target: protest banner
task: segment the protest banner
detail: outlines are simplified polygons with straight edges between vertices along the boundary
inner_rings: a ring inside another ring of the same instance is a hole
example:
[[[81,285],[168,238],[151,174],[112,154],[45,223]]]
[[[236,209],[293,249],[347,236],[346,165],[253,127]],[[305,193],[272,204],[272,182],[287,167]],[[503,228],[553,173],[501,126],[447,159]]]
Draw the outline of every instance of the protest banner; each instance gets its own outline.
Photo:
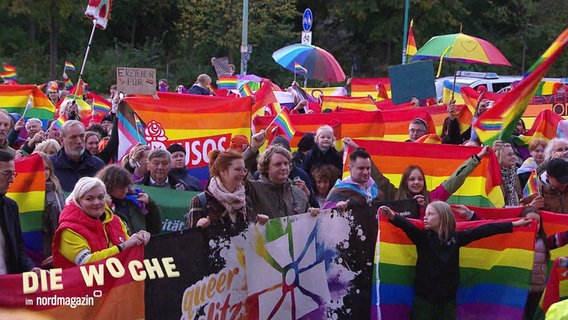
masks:
[[[117,77],[117,89],[119,92],[123,92],[127,94],[139,94],[152,95],[156,94],[156,70],[152,68],[143,68],[121,67],[117,67],[116,71]]]

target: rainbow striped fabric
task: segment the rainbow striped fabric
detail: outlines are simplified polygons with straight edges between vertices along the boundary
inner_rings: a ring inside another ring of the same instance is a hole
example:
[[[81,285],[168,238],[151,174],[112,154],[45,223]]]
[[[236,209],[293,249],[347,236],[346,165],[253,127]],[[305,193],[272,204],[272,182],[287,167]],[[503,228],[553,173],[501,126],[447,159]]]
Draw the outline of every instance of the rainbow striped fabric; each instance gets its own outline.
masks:
[[[321,111],[328,109],[333,111],[339,109],[343,109],[363,111],[378,111],[377,107],[372,99],[368,97],[351,97],[331,96],[327,96],[323,95],[321,98]]]
[[[253,95],[253,91],[249,85],[250,84],[246,83],[238,89],[242,97],[246,97],[251,96]]]
[[[466,147],[454,145],[440,144],[408,143],[384,141],[354,140],[359,146],[365,148],[378,168],[395,186],[399,186],[403,171],[410,165],[419,165],[424,171],[427,190],[432,190],[441,184],[467,159],[480,151],[481,147]],[[501,183],[500,167],[494,153],[489,154],[465,180],[462,186],[446,202],[491,207],[504,207],[503,195],[500,187]],[[346,168],[347,163],[343,166]]]
[[[238,85],[238,77],[236,76],[220,76],[217,83],[218,90],[223,90],[221,89],[228,90],[236,90]]]
[[[308,70],[300,64],[296,62],[294,62],[294,72],[297,73],[307,74],[308,72]]]
[[[408,32],[408,35],[406,49],[406,55],[410,57],[414,56],[415,55],[417,51],[417,47],[413,31],[413,20],[411,20]]]
[[[66,61],[64,66],[64,70],[69,71],[75,71],[75,67],[71,62],[67,61]]]
[[[508,141],[514,129],[535,93],[542,79],[552,65],[561,55],[565,47],[568,43],[568,29],[566,29],[553,43],[529,70],[522,81],[515,86],[511,91],[503,95],[503,98],[499,101],[490,109],[483,113],[473,125],[482,143],[486,145],[492,145],[495,140]]]
[[[98,95],[91,92],[90,92],[88,93],[87,94],[87,98],[93,100],[93,115],[94,121],[100,123],[103,117],[107,114],[108,114],[111,109],[111,103],[107,100]]]
[[[3,80],[8,81],[16,81],[18,77],[17,76],[16,67],[13,66],[6,63],[3,63],[3,67],[4,71],[0,73],[0,76]]]
[[[43,92],[36,85],[11,85],[7,86],[0,86],[0,107],[10,113],[14,112],[23,115],[26,111],[25,118],[38,118],[42,121],[44,129],[48,129],[46,127],[48,121],[54,118],[55,107]],[[30,95],[33,98],[32,107],[25,111],[29,104]]]
[[[528,294],[531,272],[533,266],[536,223],[529,227],[515,228],[513,233],[496,235],[473,242],[460,249],[460,272],[461,282],[457,294],[457,319],[522,319],[525,301]],[[376,289],[373,301],[375,320],[380,311],[381,319],[410,319],[414,293],[413,284],[417,256],[415,246],[402,231],[391,224],[385,217],[381,217],[375,263],[378,276],[373,280]],[[473,228],[490,221],[486,220],[471,222],[458,222],[457,231]],[[423,229],[422,221],[410,220],[416,225]],[[493,220],[492,222],[499,222],[504,220]]]
[[[165,149],[171,144],[180,143],[187,151],[189,161],[187,165],[190,174],[203,181],[208,180],[208,152],[213,149],[229,149],[231,137],[238,134],[250,135],[252,97],[241,98],[192,95],[182,95],[174,93],[158,93],[159,99],[155,99],[151,96],[140,96],[126,97],[124,100],[132,110],[130,113],[123,113],[127,121],[122,123],[130,123],[128,130],[119,135],[119,157],[123,155],[137,140],[136,122],[132,112],[133,111],[145,125],[144,136],[139,139],[146,142],[154,149],[159,148]]]
[[[273,124],[277,125],[281,130],[281,134],[282,133],[286,136],[288,140],[291,140],[294,135],[296,131],[291,121],[288,112],[285,110],[283,110],[277,114]]]
[[[415,108],[410,110],[406,109],[396,109],[385,111],[380,111],[385,128],[383,140],[404,142],[409,139],[408,130],[410,122],[416,118],[419,118],[425,121],[428,127],[428,133],[436,133],[436,126],[429,112],[425,111],[424,108]]]
[[[15,170],[18,174],[11,185],[8,190],[7,196],[17,202],[20,210],[20,219],[26,252],[30,258],[39,264],[45,257],[42,256],[43,250],[42,231],[43,225],[43,214],[45,199],[45,175],[43,159],[37,154],[33,154],[28,156],[20,158],[15,161]]]
[[[381,100],[385,97],[379,97],[379,93],[382,89],[380,88],[383,87],[388,97],[392,97],[391,89],[390,80],[389,78],[352,78],[351,85],[351,97],[365,97],[370,96],[376,100]]]
[[[523,197],[528,197],[536,193],[538,193],[538,179],[536,174],[536,170],[533,170],[530,175],[525,186],[523,190]]]

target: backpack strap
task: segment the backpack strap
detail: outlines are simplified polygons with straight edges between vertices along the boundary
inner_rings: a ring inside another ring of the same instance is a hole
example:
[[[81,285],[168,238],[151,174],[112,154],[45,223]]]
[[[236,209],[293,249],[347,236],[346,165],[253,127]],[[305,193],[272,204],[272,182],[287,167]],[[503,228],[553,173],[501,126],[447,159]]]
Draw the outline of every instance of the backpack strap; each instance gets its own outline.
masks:
[[[197,195],[199,200],[201,204],[201,206],[203,210],[203,217],[207,216],[206,212],[207,210],[206,208],[207,204],[207,200],[205,192],[204,191],[198,194]]]

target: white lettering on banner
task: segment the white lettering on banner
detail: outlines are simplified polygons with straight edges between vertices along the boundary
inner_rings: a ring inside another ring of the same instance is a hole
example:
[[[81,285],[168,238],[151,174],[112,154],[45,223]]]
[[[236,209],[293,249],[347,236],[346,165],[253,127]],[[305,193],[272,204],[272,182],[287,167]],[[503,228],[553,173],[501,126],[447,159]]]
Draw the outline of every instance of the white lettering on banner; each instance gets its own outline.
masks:
[[[173,141],[169,140],[169,145],[176,143],[181,144],[186,151],[185,165],[190,168],[195,167],[199,167],[207,165],[209,161],[208,153],[212,150],[218,149],[222,151],[226,149],[224,145],[229,141],[229,135],[223,135],[219,136],[202,138],[192,140],[178,141]],[[156,141],[150,141],[150,145],[152,149],[167,149],[167,145],[162,142]]]

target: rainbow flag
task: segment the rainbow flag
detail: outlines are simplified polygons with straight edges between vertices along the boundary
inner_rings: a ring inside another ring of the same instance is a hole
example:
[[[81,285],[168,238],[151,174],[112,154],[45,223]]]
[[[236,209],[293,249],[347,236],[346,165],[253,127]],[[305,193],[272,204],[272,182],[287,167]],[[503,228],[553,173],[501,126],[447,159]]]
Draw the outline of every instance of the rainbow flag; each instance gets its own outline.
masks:
[[[107,100],[100,96],[92,92],[88,92],[87,95],[87,99],[92,99],[93,103],[93,118],[95,122],[100,123],[103,117],[110,112],[111,108],[111,103]]]
[[[408,143],[385,141],[354,140],[371,155],[372,160],[385,177],[389,179],[394,186],[398,187],[404,171],[409,165],[419,165],[424,171],[427,190],[432,190],[443,183],[464,161],[481,150],[481,147],[466,147],[454,145],[440,144]],[[485,158],[465,180],[462,185],[446,202],[491,207],[504,207],[504,201],[501,189],[501,174],[499,164],[493,152]],[[347,169],[347,162],[343,165]]]
[[[242,97],[246,97],[251,96],[253,95],[253,91],[249,85],[250,84],[246,83],[238,89]]]
[[[442,140],[440,136],[436,134],[426,134],[414,141],[416,143],[422,143],[437,144],[441,144],[442,142]]]
[[[66,61],[64,66],[64,70],[69,71],[75,71],[75,67],[71,62],[67,61]]]
[[[443,125],[445,120],[448,116],[447,107],[446,105],[437,105],[433,106],[420,107],[420,109],[429,113],[435,126],[435,130],[436,134],[440,136],[442,135]],[[472,119],[472,115],[467,106],[463,105],[456,105],[457,118],[460,124],[460,128],[462,133],[470,127]]]
[[[317,114],[290,114],[289,117],[296,131],[296,133],[290,142],[292,150],[297,149],[297,145],[304,133],[309,132],[315,133],[318,128],[325,124],[329,125],[333,128],[336,139],[336,149],[339,150],[343,148],[342,138],[349,137],[356,139],[369,139],[374,140],[383,138],[384,132],[384,126],[380,112],[344,111],[346,112],[337,112]],[[259,116],[252,119],[253,127],[258,129],[253,132],[257,132],[261,129],[266,129],[275,116]]]
[[[286,136],[288,140],[291,140],[294,135],[296,131],[290,119],[288,112],[283,110],[277,114],[275,118],[274,123],[276,125],[281,129],[282,133]]]
[[[308,74],[308,70],[300,64],[298,62],[294,62],[294,72],[297,73]]]
[[[541,81],[535,93],[535,96],[550,95],[556,94],[557,90],[561,88],[562,88],[563,84],[564,83],[552,81]]]
[[[230,90],[237,90],[238,80],[237,76],[220,76],[217,83],[218,90],[223,90],[221,89]]]
[[[409,58],[413,57],[416,53],[417,51],[417,47],[413,31],[413,18],[410,23],[410,26],[408,31],[408,35],[406,49],[406,54]]]
[[[141,121],[139,117],[134,114],[134,115],[136,130],[142,137],[144,133],[144,128],[145,126]]]
[[[527,145],[534,139],[539,138],[543,138],[547,140],[551,140],[557,136],[557,127],[561,120],[565,120],[562,117],[551,110],[546,109],[541,111],[535,119],[532,126],[524,135],[518,136],[513,136],[513,140],[516,145]]]
[[[52,277],[57,274],[60,289],[48,289],[46,284],[31,292],[25,292],[24,283],[30,283],[29,274],[1,275],[0,280],[2,284],[0,288],[0,305],[4,308],[11,309],[8,314],[16,309],[25,309],[33,314],[25,317],[44,319],[119,319],[130,320],[145,319],[145,296],[144,292],[145,284],[144,278],[137,277],[137,272],[129,272],[128,267],[138,266],[143,270],[144,246],[136,246],[119,254],[107,259],[90,264],[61,270],[50,271]],[[110,269],[109,266],[119,266],[119,269]],[[111,270],[121,270],[113,273]]]
[[[328,109],[332,110],[343,109],[363,111],[378,111],[377,107],[372,99],[368,97],[350,97],[330,96],[326,96],[324,94],[321,98],[321,110],[325,110]]]
[[[525,301],[528,295],[531,273],[533,265],[536,224],[529,227],[514,228],[513,233],[500,234],[472,242],[460,250],[460,275],[461,281],[457,294],[457,319],[522,319]],[[379,234],[375,262],[377,273],[373,278],[375,288],[373,302],[375,319],[379,308],[382,319],[409,319],[414,295],[413,285],[417,255],[415,246],[403,231],[391,224],[386,218],[381,216],[379,226]],[[480,226],[489,222],[500,222],[512,220],[483,220],[472,222],[457,222],[457,230],[460,231]],[[418,228],[423,228],[422,221],[410,219]]]
[[[474,114],[477,106],[480,94],[474,89],[468,86],[460,87],[461,98],[462,97],[465,105],[467,105],[471,113]],[[488,91],[484,93],[483,98],[497,102],[503,97],[503,95]]]
[[[568,41],[568,29],[566,29],[553,43],[529,70],[522,81],[515,86],[510,92],[506,93],[500,101],[496,102],[494,106],[481,115],[473,125],[482,143],[486,145],[492,145],[494,140],[508,141],[514,129],[537,89],[540,82],[551,66],[561,55]]]
[[[352,78],[351,85],[351,97],[366,97],[370,95],[374,100],[379,100],[379,92],[381,89],[381,85],[386,91],[388,98],[392,96],[391,90],[390,79],[388,78]]]
[[[138,142],[134,112],[141,122],[146,124],[144,135],[139,138],[143,143],[147,142],[153,149],[158,148],[166,149],[170,144],[179,143],[186,149],[190,160],[187,164],[190,174],[203,181],[208,180],[208,152],[213,149],[229,149],[231,137],[237,134],[250,135],[252,97],[239,98],[231,97],[188,95],[182,95],[174,93],[158,93],[159,99],[144,95],[127,97],[123,100],[126,104],[125,108],[119,109],[121,113],[118,120],[125,129],[119,133],[119,158],[125,154],[134,143]]]
[[[25,113],[25,118],[38,118],[42,121],[44,130],[45,129],[49,120],[54,119],[55,107],[43,92],[36,85],[11,85],[9,86],[0,86],[0,107],[10,113],[14,112],[22,115]],[[29,109],[29,96],[33,97],[32,105]]]
[[[528,197],[536,193],[538,193],[538,179],[536,174],[536,170],[533,170],[523,190],[523,197]]]
[[[74,100],[78,107],[78,112],[82,123],[87,127],[89,126],[89,122],[93,119],[93,108],[83,99],[83,95],[76,96],[72,94],[68,94],[65,98],[58,103],[58,107],[64,103],[69,103]],[[63,118],[63,122],[67,119],[65,115],[61,114],[59,118]],[[59,121],[61,119],[58,119],[58,123]]]
[[[18,174],[8,189],[7,197],[11,198],[18,203],[20,214],[20,221],[23,234],[26,253],[38,266],[44,258],[43,253],[42,227],[43,229],[43,214],[45,199],[45,175],[43,159],[37,154],[32,154],[25,157],[19,158],[15,160],[15,170]]]

